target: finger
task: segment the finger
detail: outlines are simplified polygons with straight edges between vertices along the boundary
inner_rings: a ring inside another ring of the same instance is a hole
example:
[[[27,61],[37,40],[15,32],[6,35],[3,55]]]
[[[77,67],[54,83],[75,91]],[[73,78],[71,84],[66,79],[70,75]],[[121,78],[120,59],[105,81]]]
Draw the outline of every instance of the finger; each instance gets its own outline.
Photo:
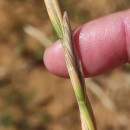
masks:
[[[78,48],[83,64],[83,69],[86,77],[87,76],[94,76],[103,73],[116,67],[128,61],[130,56],[130,10],[126,10],[128,11],[125,11],[113,14],[96,20],[88,23],[78,28],[74,33],[74,39],[75,43]],[[44,56],[44,62],[48,70],[53,73],[59,76],[65,77],[69,75],[68,74],[66,67],[63,51],[61,44],[58,41],[50,47],[46,49]]]

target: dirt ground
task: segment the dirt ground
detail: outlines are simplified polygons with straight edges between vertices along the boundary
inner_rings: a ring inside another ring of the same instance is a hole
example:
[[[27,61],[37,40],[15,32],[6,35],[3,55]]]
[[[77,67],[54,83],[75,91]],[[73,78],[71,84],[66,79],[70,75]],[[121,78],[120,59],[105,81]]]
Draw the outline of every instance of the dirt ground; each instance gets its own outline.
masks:
[[[80,123],[79,112],[74,93],[71,86],[70,80],[57,77],[48,72],[44,66],[42,58],[46,46],[47,46],[58,38],[57,37],[51,25],[45,8],[43,0],[0,0],[0,130],[81,130]],[[90,100],[92,104],[96,119],[97,125],[99,130],[130,130],[130,101],[129,103],[130,95],[130,65],[123,65],[123,66],[99,76],[86,79],[87,91]],[[60,2],[63,9],[69,12],[73,29],[83,23],[107,14],[129,8],[130,4],[129,0],[80,0],[67,0],[65,1],[61,0]],[[27,27],[31,27],[34,29],[30,31]],[[35,35],[37,34],[41,35],[40,38]],[[73,6],[74,2],[76,6]]]

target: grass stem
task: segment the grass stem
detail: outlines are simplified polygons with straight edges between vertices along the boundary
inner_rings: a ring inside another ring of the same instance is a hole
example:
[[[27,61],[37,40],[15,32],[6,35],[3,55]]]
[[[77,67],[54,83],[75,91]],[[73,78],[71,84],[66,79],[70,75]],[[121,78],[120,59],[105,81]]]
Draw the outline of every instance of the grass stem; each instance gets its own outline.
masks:
[[[62,19],[62,17],[59,5],[57,0],[44,0],[51,20],[54,27],[61,41],[64,51],[65,58],[68,71],[71,81],[73,87],[77,100],[79,107],[81,120],[82,126],[82,130],[97,130],[94,116],[89,100],[86,94],[86,89],[84,77],[82,69],[82,66],[81,61],[78,55],[75,45],[73,41],[71,28],[68,17],[67,12],[64,12],[63,17]]]

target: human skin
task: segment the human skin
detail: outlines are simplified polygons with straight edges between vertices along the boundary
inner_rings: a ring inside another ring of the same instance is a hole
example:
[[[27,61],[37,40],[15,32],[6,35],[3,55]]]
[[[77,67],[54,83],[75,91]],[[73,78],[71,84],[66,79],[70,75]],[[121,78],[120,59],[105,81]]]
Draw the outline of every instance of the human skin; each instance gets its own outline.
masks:
[[[127,10],[120,12],[109,15],[92,21],[81,26],[74,31],[73,36],[74,42],[78,50],[79,55],[82,61],[84,74],[85,74],[85,77],[90,77],[98,75],[115,68],[121,65],[130,61],[130,10]],[[64,77],[68,77],[68,74],[65,62],[63,49],[61,43],[58,41],[45,50],[44,57],[44,62],[47,69],[52,73],[58,76]]]

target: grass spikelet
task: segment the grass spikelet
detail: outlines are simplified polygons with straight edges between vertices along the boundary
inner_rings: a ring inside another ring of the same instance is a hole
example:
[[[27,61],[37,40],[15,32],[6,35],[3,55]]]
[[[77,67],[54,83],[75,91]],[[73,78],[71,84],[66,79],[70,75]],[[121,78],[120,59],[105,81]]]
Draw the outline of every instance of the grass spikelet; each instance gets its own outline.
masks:
[[[76,96],[79,107],[81,120],[82,126],[82,130],[97,130],[95,121],[92,109],[90,103],[86,94],[86,89],[82,67],[80,59],[79,59],[77,51],[73,41],[71,28],[67,14],[67,12],[64,12],[63,17],[62,19],[62,17],[58,3],[58,1],[56,0],[44,0],[47,7],[48,13],[52,22],[53,25],[60,39],[63,46],[66,63],[69,74],[74,91]]]

